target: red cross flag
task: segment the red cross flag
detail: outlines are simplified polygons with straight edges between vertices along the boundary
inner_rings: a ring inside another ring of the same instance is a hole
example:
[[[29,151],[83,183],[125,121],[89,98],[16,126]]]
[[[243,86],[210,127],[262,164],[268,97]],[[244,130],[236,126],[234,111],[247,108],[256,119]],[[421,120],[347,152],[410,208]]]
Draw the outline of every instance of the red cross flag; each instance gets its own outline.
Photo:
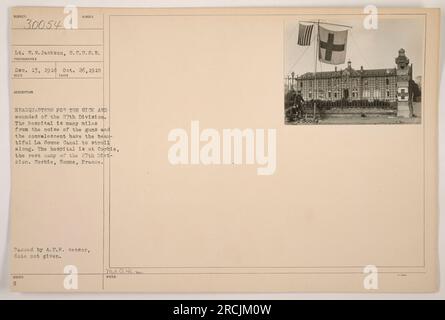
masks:
[[[345,63],[346,57],[346,50],[348,30],[340,31],[335,31],[329,30],[320,26],[319,29],[319,60],[323,62],[328,64],[332,64],[336,65]]]

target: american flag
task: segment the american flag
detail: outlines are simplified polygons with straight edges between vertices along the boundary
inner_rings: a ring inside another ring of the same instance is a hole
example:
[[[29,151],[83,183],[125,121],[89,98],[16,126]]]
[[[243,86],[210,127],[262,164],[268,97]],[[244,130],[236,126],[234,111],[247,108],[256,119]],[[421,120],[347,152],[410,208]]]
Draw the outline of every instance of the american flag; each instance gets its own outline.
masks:
[[[304,25],[300,23],[299,25],[298,44],[299,45],[304,46],[308,46],[310,45],[312,33],[314,25]]]

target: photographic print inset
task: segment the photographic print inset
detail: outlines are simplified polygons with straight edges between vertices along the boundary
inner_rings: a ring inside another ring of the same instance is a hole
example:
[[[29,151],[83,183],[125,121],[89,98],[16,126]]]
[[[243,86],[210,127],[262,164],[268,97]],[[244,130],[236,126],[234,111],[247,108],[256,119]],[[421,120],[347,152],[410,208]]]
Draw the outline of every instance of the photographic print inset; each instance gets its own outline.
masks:
[[[377,29],[365,29],[363,22],[364,16],[342,19],[296,19],[287,21],[285,25],[285,74],[284,81],[285,93],[284,105],[285,124],[290,125],[317,124],[416,124],[421,123],[421,99],[423,70],[424,32],[424,16],[415,15],[411,17],[379,17]]]

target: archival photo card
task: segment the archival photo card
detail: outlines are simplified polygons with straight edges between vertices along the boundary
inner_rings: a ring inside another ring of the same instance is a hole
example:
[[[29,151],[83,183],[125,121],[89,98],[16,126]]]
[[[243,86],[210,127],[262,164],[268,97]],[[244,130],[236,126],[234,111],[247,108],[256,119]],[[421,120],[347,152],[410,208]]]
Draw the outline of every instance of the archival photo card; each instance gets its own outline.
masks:
[[[425,23],[423,15],[399,15],[383,16],[377,21],[369,21],[358,15],[322,16],[309,19],[303,16],[285,22],[285,56],[284,97],[285,125],[313,124],[420,124],[422,117],[422,82],[424,67]]]
[[[439,288],[438,241],[438,148],[439,36],[440,10],[429,8],[378,8],[378,12],[366,14],[362,8],[106,8],[16,7],[10,11],[9,59],[11,175],[9,281],[11,292],[33,292],[270,293],[309,292],[434,292]]]

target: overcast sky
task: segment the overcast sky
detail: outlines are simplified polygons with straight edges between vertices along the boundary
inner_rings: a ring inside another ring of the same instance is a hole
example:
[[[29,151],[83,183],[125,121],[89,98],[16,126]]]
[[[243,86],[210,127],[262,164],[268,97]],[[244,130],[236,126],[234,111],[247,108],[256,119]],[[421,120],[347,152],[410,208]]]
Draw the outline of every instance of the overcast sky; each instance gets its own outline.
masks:
[[[423,74],[424,28],[424,16],[418,15],[406,16],[379,17],[377,30],[368,30],[364,28],[362,15],[352,19],[348,16],[319,16],[320,21],[352,26],[348,35],[346,62],[350,59],[352,63],[352,68],[359,69],[362,64],[365,69],[386,68],[392,68],[396,66],[394,60],[400,48],[404,48],[407,56],[413,64],[413,78]],[[285,25],[285,71],[286,75],[293,71],[299,75],[308,72],[313,72],[315,59],[314,42],[312,42],[310,47],[297,45],[299,20],[305,21],[314,19],[297,17],[293,20],[287,21]],[[317,71],[332,71],[335,66],[318,62]],[[344,30],[344,27],[322,25],[326,28],[333,30]],[[347,63],[336,66],[340,69],[347,67]],[[315,32],[312,34],[314,40]]]

